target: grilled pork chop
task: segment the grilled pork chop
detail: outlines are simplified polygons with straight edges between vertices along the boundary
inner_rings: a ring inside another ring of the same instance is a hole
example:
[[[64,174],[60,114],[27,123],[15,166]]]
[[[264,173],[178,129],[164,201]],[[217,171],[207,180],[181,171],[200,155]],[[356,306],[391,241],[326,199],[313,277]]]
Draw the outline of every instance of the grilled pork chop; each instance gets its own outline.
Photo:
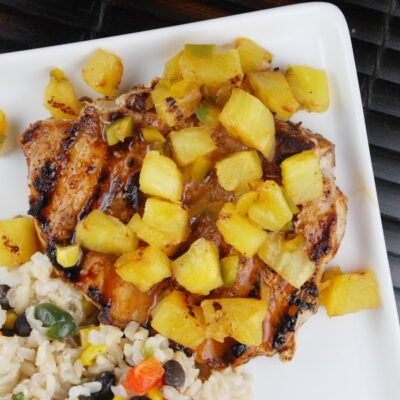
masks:
[[[85,105],[78,121],[58,121],[53,119],[36,122],[23,133],[20,142],[28,163],[29,175],[29,212],[35,219],[42,243],[58,273],[80,290],[100,308],[100,321],[122,327],[132,320],[144,323],[149,320],[149,312],[164,289],[179,287],[173,278],[166,279],[146,293],[142,293],[133,285],[122,280],[115,272],[114,265],[116,257],[86,250],[78,267],[64,269],[56,263],[55,246],[72,243],[76,224],[93,209],[99,209],[127,223],[135,212],[142,213],[146,196],[139,190],[138,179],[142,161],[149,147],[142,138],[140,127],[155,126],[167,137],[171,129],[158,117],[151,102],[150,87],[138,86],[115,100],[101,100]],[[278,352],[283,360],[292,359],[295,348],[295,333],[310,313],[317,310],[318,288],[324,266],[335,254],[343,237],[347,210],[347,199],[335,185],[334,168],[334,145],[321,136],[292,123],[276,121],[276,147],[273,162],[263,159],[264,179],[273,179],[280,183],[280,164],[285,158],[305,150],[313,149],[319,154],[324,180],[324,193],[322,197],[306,204],[295,217],[295,233],[301,233],[307,240],[306,250],[309,257],[316,265],[316,273],[299,289],[294,288],[256,256],[246,259],[224,241],[217,228],[211,210],[203,205],[217,205],[234,199],[232,193],[226,191],[219,185],[214,170],[203,183],[187,182],[184,188],[183,204],[188,208],[197,207],[202,211],[191,218],[191,235],[177,250],[174,257],[180,256],[199,236],[212,240],[219,246],[221,257],[230,254],[239,254],[240,264],[236,280],[232,287],[215,289],[208,297],[259,297],[262,281],[270,288],[269,312],[264,322],[264,343],[259,347],[245,346],[229,338],[222,344],[207,339],[196,351],[196,361],[215,367],[222,367],[228,364],[238,365],[257,355],[272,355]],[[104,128],[109,122],[126,115],[133,116],[136,129],[133,136],[114,146],[108,146],[103,136]],[[227,134],[220,126],[214,130],[213,137],[218,147],[213,156],[216,160],[231,152],[246,148]],[[180,120],[177,130],[197,123],[194,118]],[[191,302],[198,303],[202,298],[191,295]]]

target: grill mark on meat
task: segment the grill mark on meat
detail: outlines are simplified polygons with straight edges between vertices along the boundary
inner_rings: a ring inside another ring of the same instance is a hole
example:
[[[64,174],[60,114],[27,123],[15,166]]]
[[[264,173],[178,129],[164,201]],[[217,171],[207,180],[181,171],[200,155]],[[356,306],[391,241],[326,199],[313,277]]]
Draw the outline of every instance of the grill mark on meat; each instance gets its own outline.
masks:
[[[337,217],[335,213],[330,213],[324,220],[320,221],[320,232],[321,232],[319,240],[317,241],[311,249],[309,256],[310,259],[315,262],[318,263],[322,257],[326,256],[331,250],[332,245],[331,240],[332,232],[335,228]]]

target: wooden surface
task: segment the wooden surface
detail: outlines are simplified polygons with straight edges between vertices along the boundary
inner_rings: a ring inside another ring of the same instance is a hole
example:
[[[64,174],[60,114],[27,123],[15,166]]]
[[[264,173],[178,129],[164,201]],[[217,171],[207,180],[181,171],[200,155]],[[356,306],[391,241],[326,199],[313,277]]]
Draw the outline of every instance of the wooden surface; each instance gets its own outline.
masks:
[[[347,19],[352,37],[365,113],[371,152],[388,252],[397,304],[400,311],[400,0],[335,0],[331,2],[339,6]],[[135,0],[0,0],[0,53],[18,50],[45,46],[145,30],[257,10],[282,5],[297,3],[289,0],[227,0],[223,1]]]

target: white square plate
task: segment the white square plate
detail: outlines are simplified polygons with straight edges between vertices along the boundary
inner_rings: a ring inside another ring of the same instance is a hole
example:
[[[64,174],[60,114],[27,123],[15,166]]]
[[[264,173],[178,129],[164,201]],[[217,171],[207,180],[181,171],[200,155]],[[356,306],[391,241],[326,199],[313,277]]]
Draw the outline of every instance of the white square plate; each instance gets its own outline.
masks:
[[[288,400],[396,400],[400,399],[400,342],[399,327],[383,235],[351,42],[344,17],[336,7],[325,3],[309,3],[168,28],[48,48],[0,55],[0,108],[5,110],[10,122],[11,137],[4,156],[0,158],[0,219],[27,212],[27,193],[25,161],[15,139],[32,121],[49,117],[42,104],[43,90],[48,81],[48,72],[55,66],[61,67],[75,84],[78,95],[95,95],[81,80],[80,71],[84,61],[93,50],[99,47],[111,50],[122,57],[125,69],[121,92],[136,83],[146,82],[161,72],[165,61],[186,43],[230,43],[237,35],[251,38],[274,53],[274,65],[283,67],[288,64],[303,64],[324,68],[329,75],[331,100],[330,110],[322,114],[297,113],[294,119],[303,122],[304,126],[322,134],[336,144],[337,167],[336,172],[338,184],[349,197],[349,211],[346,235],[334,262],[348,271],[369,267],[374,269],[379,280],[382,300],[382,308],[330,319],[322,309],[302,327],[298,336],[298,348],[294,361],[282,364],[277,357],[252,360],[245,369],[254,375],[254,399]]]

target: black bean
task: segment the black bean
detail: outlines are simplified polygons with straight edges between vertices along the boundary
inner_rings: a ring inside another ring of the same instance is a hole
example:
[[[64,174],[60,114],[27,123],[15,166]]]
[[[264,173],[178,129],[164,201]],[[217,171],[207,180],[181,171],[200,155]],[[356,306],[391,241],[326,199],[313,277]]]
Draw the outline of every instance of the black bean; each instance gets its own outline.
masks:
[[[234,345],[233,345],[231,349],[232,349],[232,352],[236,358],[240,357],[246,350],[246,345],[239,343]]]
[[[111,390],[111,386],[115,385],[116,383],[116,375],[111,372],[105,371],[107,372],[103,372],[96,376],[95,380],[101,383],[102,387],[100,391],[95,393],[92,393],[93,398],[97,400],[112,400],[114,396]]]
[[[7,296],[8,291],[10,290],[10,286],[3,284],[1,284],[0,287],[0,305],[2,309],[6,310],[10,310],[11,308]]]
[[[183,368],[181,364],[175,360],[169,360],[163,365],[165,372],[164,379],[166,384],[175,388],[182,388],[185,382],[185,373]]]
[[[25,313],[23,313],[17,317],[14,326],[14,330],[17,335],[23,337],[27,337],[31,334],[32,329],[28,321],[27,320]]]

